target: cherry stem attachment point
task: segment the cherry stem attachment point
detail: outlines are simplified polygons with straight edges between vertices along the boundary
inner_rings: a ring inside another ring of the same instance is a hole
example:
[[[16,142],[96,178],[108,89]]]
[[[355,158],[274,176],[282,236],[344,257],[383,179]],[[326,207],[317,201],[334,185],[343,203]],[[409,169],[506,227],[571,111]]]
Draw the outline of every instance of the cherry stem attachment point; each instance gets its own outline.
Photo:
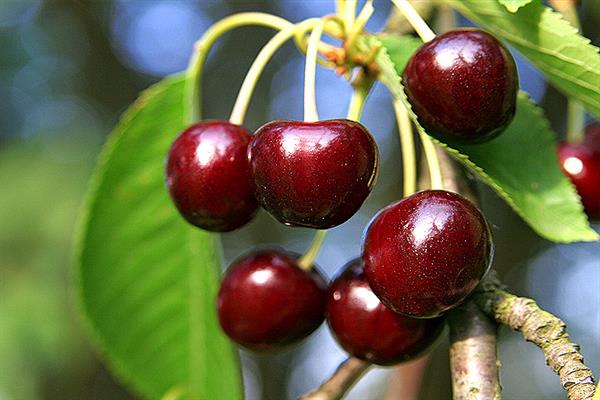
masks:
[[[396,116],[401,144],[403,171],[403,197],[406,197],[414,193],[415,193],[417,184],[416,161],[415,148],[412,124],[408,111],[401,100],[395,100],[393,105]]]
[[[279,48],[288,40],[296,35],[302,34],[321,23],[321,19],[317,18],[312,18],[286,28],[277,33],[261,50],[251,66],[243,82],[231,114],[229,121],[233,124],[242,125],[253,91],[260,76],[269,61]]]
[[[391,0],[394,4],[404,16],[413,27],[422,40],[425,42],[431,41],[436,36],[435,34],[428,25],[413,7],[408,0]]]
[[[327,234],[327,230],[318,230],[316,233],[310,246],[307,250],[298,260],[298,266],[302,269],[309,272],[312,268],[315,260],[321,248]]]
[[[319,120],[317,107],[315,90],[316,82],[316,69],[318,54],[318,46],[324,29],[325,21],[321,21],[313,30],[308,41],[305,69],[304,96],[304,122],[315,122]]]
[[[257,12],[248,12],[233,15],[225,18],[212,25],[195,44],[193,53],[188,67],[185,73],[186,77],[185,91],[186,113],[186,123],[191,124],[202,120],[201,105],[201,80],[204,63],[208,53],[214,44],[221,36],[229,31],[242,26],[251,25],[255,25],[268,27],[279,30],[293,26],[293,24],[282,18],[270,14]]]

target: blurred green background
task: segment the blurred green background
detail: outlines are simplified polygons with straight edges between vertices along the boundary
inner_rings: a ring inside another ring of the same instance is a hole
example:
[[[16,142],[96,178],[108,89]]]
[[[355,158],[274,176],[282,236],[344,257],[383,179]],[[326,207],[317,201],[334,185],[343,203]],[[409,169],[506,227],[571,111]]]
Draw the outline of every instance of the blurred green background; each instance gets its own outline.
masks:
[[[73,234],[81,201],[96,155],[119,115],[142,89],[166,75],[185,69],[193,41],[214,21],[233,12],[255,10],[273,12],[294,21],[334,11],[332,0],[217,1],[201,0],[0,0],[0,180],[3,189],[0,198],[0,400],[77,399],[128,399],[135,398],[107,372],[82,331],[70,275]],[[482,188],[484,210],[493,223],[497,244],[495,265],[512,288],[520,294],[535,296],[539,303],[568,322],[574,340],[581,344],[589,366],[600,374],[600,244],[554,245],[538,238],[495,195]],[[304,346],[277,356],[254,356],[242,353],[248,400],[293,398],[322,381],[345,356],[322,327]],[[362,229],[374,212],[400,195],[400,157],[389,97],[383,88],[376,88],[366,107],[364,121],[374,134],[383,152],[383,172],[376,191],[356,217],[333,231],[318,261],[330,276],[358,251]],[[225,36],[209,58],[204,85],[206,116],[226,119],[248,66],[271,33],[263,29],[246,29]],[[246,125],[252,129],[273,118],[302,118],[302,58],[290,44],[273,61],[258,86]],[[565,398],[557,379],[544,365],[542,354],[513,333],[501,330],[502,383],[508,400]],[[264,214],[242,231],[224,236],[228,260],[258,243],[280,243],[294,250],[303,251],[311,232],[280,227]],[[565,102],[528,64],[518,59],[522,87],[546,108],[556,132],[563,133]],[[321,118],[344,116],[350,91],[347,84],[330,71],[319,71],[317,91]],[[422,399],[450,398],[449,375],[445,346],[440,344],[434,354],[423,389]],[[349,397],[364,400],[383,398],[390,369],[374,369]],[[600,28],[600,1],[584,0],[581,5],[584,31],[598,45]],[[369,27],[375,30],[383,25],[390,7],[388,1],[376,0],[377,11]]]

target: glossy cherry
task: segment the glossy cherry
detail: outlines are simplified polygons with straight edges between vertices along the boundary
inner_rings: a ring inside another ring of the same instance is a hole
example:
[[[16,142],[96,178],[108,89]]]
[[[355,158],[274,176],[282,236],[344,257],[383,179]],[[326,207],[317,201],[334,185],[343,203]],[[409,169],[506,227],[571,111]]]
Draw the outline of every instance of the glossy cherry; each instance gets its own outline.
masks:
[[[296,263],[297,255],[274,249],[263,249],[254,251],[236,260],[229,268],[219,290],[217,301],[218,318],[223,330],[232,340],[249,349],[259,351],[278,349],[298,341],[313,332],[323,321],[326,295],[326,284],[320,272],[314,268],[309,272],[300,269]]]
[[[365,277],[361,259],[356,259],[347,264],[342,270],[340,276],[335,279],[331,285],[328,293],[327,308],[327,320],[332,332],[341,346],[352,355],[378,365],[391,365],[408,360],[424,352],[439,336],[443,327],[443,318],[419,319],[403,316],[394,312],[385,306],[372,291]]]
[[[166,166],[166,180],[168,189],[173,201],[183,217],[192,224],[209,231],[230,231],[242,226],[252,218],[258,207],[255,198],[247,155],[247,148],[252,135],[244,128],[221,120],[208,120],[192,125],[180,134],[173,143],[168,154]]]
[[[490,229],[481,212],[469,201],[457,194],[440,190],[429,190],[414,194],[385,208],[376,215],[368,227],[363,245],[363,259],[365,263],[365,274],[374,293],[389,307],[401,314],[421,318],[428,318],[438,316],[457,305],[469,295],[489,269],[493,252],[493,245]]]
[[[558,147],[558,158],[562,169],[574,185],[582,201],[586,214],[593,220],[600,219],[600,151],[596,150],[588,143],[584,142],[579,144],[563,142]],[[590,141],[587,136],[586,137],[587,141]]]
[[[296,121],[273,121],[261,127],[256,133],[249,147],[249,156],[256,189],[256,197],[261,205],[278,220],[287,225],[308,227],[322,229],[334,227],[344,222],[356,213],[367,197],[375,182],[378,170],[379,156],[375,141],[366,128],[359,123],[348,120],[339,119],[311,123]]]
[[[490,140],[501,132],[512,120],[515,112],[518,87],[518,76],[514,59],[506,48],[496,39],[488,33],[474,29],[460,29],[438,36],[418,49],[409,61],[403,73],[402,81],[408,98],[420,123],[428,132],[444,141],[460,143],[475,143]]]

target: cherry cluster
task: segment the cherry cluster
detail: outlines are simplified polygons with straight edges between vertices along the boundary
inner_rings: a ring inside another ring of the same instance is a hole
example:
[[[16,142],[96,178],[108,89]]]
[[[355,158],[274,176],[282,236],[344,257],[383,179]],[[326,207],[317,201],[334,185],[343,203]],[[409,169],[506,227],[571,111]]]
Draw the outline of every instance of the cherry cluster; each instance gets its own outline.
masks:
[[[301,264],[302,256],[277,248],[254,249],[232,263],[218,292],[217,309],[221,327],[230,338],[245,348],[260,351],[282,348],[305,338],[326,319],[339,344],[353,356],[381,365],[391,365],[411,358],[427,349],[438,337],[444,324],[444,314],[462,302],[474,289],[490,268],[493,252],[491,231],[482,213],[465,197],[443,190],[425,190],[409,196],[382,209],[372,220],[365,231],[361,256],[349,262],[328,286],[318,266]],[[239,228],[251,219],[260,205],[281,223],[291,226],[325,229],[341,225],[357,212],[374,186],[379,168],[379,153],[374,139],[362,124],[349,120],[337,119],[317,122],[275,121],[265,124],[252,135],[244,128],[225,121],[203,121],[188,128],[173,143],[167,159],[167,186],[175,205],[186,220],[205,230],[224,232]],[[514,61],[506,49],[489,34],[475,30],[458,30],[438,37],[418,50],[409,61],[403,76],[407,95],[421,123],[432,134],[449,141],[476,143],[492,139],[504,129],[514,115],[518,82]]]

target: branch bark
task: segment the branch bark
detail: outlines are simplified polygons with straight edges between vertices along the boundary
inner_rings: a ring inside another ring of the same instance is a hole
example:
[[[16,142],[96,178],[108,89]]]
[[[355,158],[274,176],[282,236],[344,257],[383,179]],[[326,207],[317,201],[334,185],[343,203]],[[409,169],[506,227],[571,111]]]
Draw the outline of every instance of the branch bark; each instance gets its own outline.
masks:
[[[594,379],[591,370],[584,364],[583,357],[579,351],[579,346],[571,341],[567,332],[565,323],[555,316],[541,309],[533,299],[519,297],[505,291],[494,273],[492,273],[474,294],[473,299],[482,311],[499,323],[504,324],[521,333],[526,340],[532,342],[542,350],[545,356],[547,365],[560,377],[561,385],[566,391],[569,400],[579,400],[592,399],[595,390]]]
[[[452,311],[447,319],[450,329],[450,363],[452,376],[453,400],[501,400],[501,387],[499,381],[499,370],[500,364],[497,358],[496,343],[496,325],[478,309],[477,305],[470,301]]]
[[[315,390],[300,397],[299,400],[340,400],[343,396],[363,374],[370,366],[371,364],[365,361],[352,357],[342,363],[331,377]]]

